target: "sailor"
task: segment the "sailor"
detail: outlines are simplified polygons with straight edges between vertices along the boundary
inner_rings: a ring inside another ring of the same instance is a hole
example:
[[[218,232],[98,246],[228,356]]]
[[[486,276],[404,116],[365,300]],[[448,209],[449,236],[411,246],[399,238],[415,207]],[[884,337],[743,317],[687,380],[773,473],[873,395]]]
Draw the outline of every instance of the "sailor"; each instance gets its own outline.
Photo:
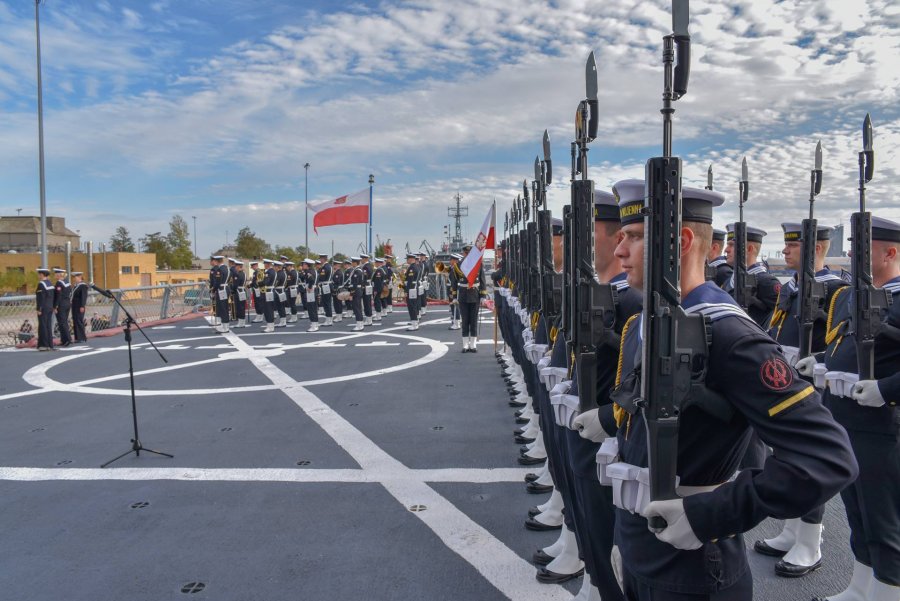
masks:
[[[321,305],[324,310],[325,316],[324,327],[329,327],[333,325],[333,289],[334,285],[333,276],[333,268],[331,264],[327,259],[328,255],[320,252],[319,257],[320,264],[317,269],[318,273],[318,284],[321,301]]]
[[[74,335],[74,343],[84,343],[87,341],[85,323],[85,315],[88,298],[88,286],[83,280],[83,272],[72,272],[73,284],[71,306]]]
[[[344,282],[344,271],[342,267],[343,263],[336,258],[332,259],[333,266],[331,282],[333,310],[333,323],[338,323],[342,321],[344,312],[343,303],[337,296],[343,288]]]
[[[71,345],[72,341],[69,328],[69,319],[71,308],[71,286],[68,280],[66,270],[61,268],[54,268],[54,272],[56,277],[54,297],[54,311],[60,336],[60,346],[67,347]]]
[[[351,294],[350,303],[355,320],[355,324],[351,331],[358,331],[363,330],[365,325],[363,308],[365,283],[365,275],[360,266],[361,258],[355,256],[350,258],[351,266],[349,273],[345,273],[345,284],[346,288]]]
[[[214,299],[215,315],[214,322],[217,326],[216,331],[223,333],[229,331],[229,285],[230,275],[228,267],[224,265],[225,257],[221,255],[211,255],[210,282],[210,291]]]
[[[900,601],[900,443],[900,325],[900,223],[872,216],[872,282],[876,287],[884,288],[893,299],[889,309],[872,317],[884,323],[875,338],[874,357],[874,380],[858,380],[859,376],[852,287],[841,288],[836,292],[828,314],[827,348],[825,353],[799,360],[797,366],[801,374],[814,378],[816,360],[824,361],[826,387],[824,393],[824,402],[839,423],[846,428],[860,468],[860,477],[841,493],[851,532],[850,543],[855,561],[849,587],[839,594],[816,599],[820,601]]]
[[[276,297],[274,289],[277,273],[274,265],[274,261],[270,259],[263,259],[262,280],[259,287],[260,291],[260,299],[263,307],[263,311],[266,324],[263,331],[266,332],[274,332],[275,325]]]
[[[252,300],[252,304],[254,309],[254,316],[251,323],[258,323],[264,320],[264,313],[260,298],[260,286],[264,277],[264,271],[260,268],[260,261],[254,260],[249,262],[247,276],[247,285],[249,296]]]
[[[707,278],[715,282],[717,286],[723,287],[728,280],[732,273],[732,268],[723,252],[726,244],[726,230],[713,229],[713,240],[708,257],[708,261]]]
[[[453,252],[450,256],[450,266],[448,272],[449,287],[448,288],[449,307],[451,318],[451,322],[448,329],[453,330],[460,329],[460,314],[458,294],[459,289],[458,284],[460,280],[464,280],[465,276],[458,266],[462,259],[462,255]]]
[[[303,300],[298,298],[299,292],[302,288],[300,284],[300,276],[294,262],[282,255],[281,259],[284,264],[286,297],[285,315],[290,315],[287,319],[287,323],[293,323],[298,321],[298,311],[303,308]]]
[[[236,327],[242,328],[249,327],[246,317],[247,297],[246,279],[247,277],[243,269],[244,262],[236,259],[231,259],[234,264],[234,269],[231,286],[231,295],[235,311],[235,315],[237,322]]]
[[[370,255],[361,252],[360,257],[361,261],[360,268],[364,278],[363,288],[362,305],[364,316],[364,325],[368,326],[373,325],[372,297],[373,293],[372,280],[374,270],[373,266],[370,262]]]
[[[229,274],[229,323],[237,320],[237,316],[236,315],[237,311],[234,282],[237,271],[236,266],[236,259],[229,257],[227,259]]]
[[[408,252],[406,256],[407,264],[402,276],[402,283],[406,290],[407,294],[407,307],[410,320],[407,330],[413,331],[419,329],[419,323],[418,319],[419,311],[419,303],[418,290],[420,273],[419,272],[419,266],[416,261],[416,256]]]
[[[343,261],[343,289],[349,291],[350,277],[353,267],[352,260],[348,258]],[[343,302],[343,317],[348,319],[353,316],[352,303],[352,293],[350,298],[344,301]]]
[[[316,261],[310,258],[306,258],[302,263],[303,275],[301,279],[301,299],[306,310],[310,324],[307,332],[313,332],[318,331],[319,327],[317,298],[318,282],[318,274]]]
[[[756,277],[756,286],[755,293],[749,300],[749,307],[746,311],[756,323],[765,329],[777,302],[781,286],[778,279],[769,273],[767,264],[758,259],[763,239],[768,233],[758,228],[747,226],[746,265],[746,273]],[[733,269],[736,254],[734,247],[734,224],[730,222],[727,226],[727,242],[725,250],[727,265]],[[722,288],[734,298],[734,276],[733,271]]]
[[[461,320],[463,343],[462,352],[476,353],[479,324],[479,311],[481,300],[486,294],[486,286],[483,268],[479,263],[477,275],[470,281],[465,275],[457,282],[458,292],[458,297]],[[472,246],[468,244],[462,248],[466,255],[471,251]]]
[[[782,532],[773,538],[755,542],[754,550],[762,554],[781,558],[775,565],[775,574],[784,577],[801,577],[819,568],[822,562],[821,547],[823,527],[824,506],[818,506],[800,518],[786,520]],[[792,366],[797,359],[800,338],[798,281],[795,273],[795,277],[780,288],[775,308],[769,324],[769,333],[783,348]],[[813,327],[811,352],[816,353],[825,351],[826,312],[837,290],[848,285],[843,273],[825,268],[825,258],[829,249],[833,228],[826,226],[818,226],[815,248],[814,268],[816,281],[824,284],[825,290],[823,310],[816,316]],[[785,245],[783,252],[786,268],[796,270],[802,269],[801,247],[802,223],[783,223]]]
[[[384,270],[384,258],[379,257],[375,257],[375,267],[372,278],[374,311],[373,312],[373,322],[381,322],[385,307],[382,296],[386,290],[386,274]]]
[[[430,285],[429,276],[430,270],[428,264],[428,256],[423,252],[418,252],[417,257],[420,272],[419,275],[419,302],[420,300],[419,314],[424,316],[427,312],[427,308],[428,294]]]
[[[680,283],[683,309],[689,314],[702,314],[707,320],[711,340],[705,353],[704,379],[695,383],[706,388],[703,407],[683,407],[679,417],[677,466],[679,479],[677,499],[652,501],[644,507],[633,506],[628,497],[613,498],[617,501],[615,541],[622,555],[624,594],[628,600],[686,599],[686,595],[742,601],[752,600],[752,582],[742,534],[770,516],[799,516],[820,505],[857,478],[858,470],[845,430],[835,422],[812,385],[803,380],[786,359],[782,351],[724,291],[705,279],[705,265],[712,234],[712,208],[723,203],[724,195],[710,190],[685,189],[682,211]],[[639,399],[641,392],[640,346],[643,327],[640,315],[625,325],[620,348],[621,363],[613,398],[617,405],[599,414],[604,433],[617,435],[619,463],[607,466],[606,473],[622,481],[640,480],[639,470],[648,466],[648,430]],[[616,249],[631,288],[644,287],[644,223],[623,225],[624,236]],[[759,470],[735,471],[752,429],[774,450],[774,457]],[[624,216],[642,210],[645,188],[643,180],[627,180],[614,185]],[[654,532],[649,527],[648,518],[662,517],[667,526]],[[802,482],[803,486],[786,486],[785,482]]]
[[[287,274],[284,270],[284,263],[279,260],[273,262],[275,273],[275,279],[273,284],[274,296],[274,308],[278,315],[278,318],[275,327],[287,327],[287,316],[288,294],[286,289],[287,279]]]
[[[50,274],[50,270],[42,267],[37,270],[39,279],[36,291],[36,308],[38,320],[38,342],[37,347],[39,351],[49,351],[54,349],[53,330],[53,323],[55,288],[49,278]]]
[[[393,296],[394,274],[394,267],[393,263],[394,259],[393,255],[387,254],[386,253],[384,270],[386,274],[386,283],[389,293],[383,300],[384,313],[393,313]]]

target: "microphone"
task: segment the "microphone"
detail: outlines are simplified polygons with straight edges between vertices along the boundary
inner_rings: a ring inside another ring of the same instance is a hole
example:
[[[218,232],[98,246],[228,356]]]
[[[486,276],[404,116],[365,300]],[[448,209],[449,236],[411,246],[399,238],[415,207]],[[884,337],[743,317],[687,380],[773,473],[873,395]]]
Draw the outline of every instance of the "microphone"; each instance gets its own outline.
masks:
[[[103,296],[109,298],[113,298],[113,293],[108,290],[99,287],[92,283],[90,283],[89,287]]]

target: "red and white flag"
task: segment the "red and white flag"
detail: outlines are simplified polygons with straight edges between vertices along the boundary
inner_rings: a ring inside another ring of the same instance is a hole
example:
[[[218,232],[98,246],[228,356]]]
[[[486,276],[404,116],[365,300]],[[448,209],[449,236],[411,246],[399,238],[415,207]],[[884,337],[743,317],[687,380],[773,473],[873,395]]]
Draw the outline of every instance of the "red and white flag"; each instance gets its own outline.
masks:
[[[331,200],[310,202],[306,208],[314,213],[313,225],[316,235],[318,227],[352,224],[368,223],[370,215],[369,211],[370,195],[370,189],[366,188],[357,192]]]
[[[461,269],[468,279],[469,285],[473,285],[478,275],[482,263],[483,255],[485,250],[493,250],[495,247],[495,204],[492,205],[476,238],[473,246],[460,265]]]

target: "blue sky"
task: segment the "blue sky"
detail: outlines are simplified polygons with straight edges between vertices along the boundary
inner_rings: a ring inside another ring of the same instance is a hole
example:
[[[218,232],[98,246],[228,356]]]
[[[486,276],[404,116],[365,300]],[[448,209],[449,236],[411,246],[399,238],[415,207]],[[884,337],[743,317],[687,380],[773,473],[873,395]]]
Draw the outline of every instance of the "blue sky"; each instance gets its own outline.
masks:
[[[437,247],[453,195],[459,189],[471,211],[464,230],[471,237],[495,197],[501,216],[531,171],[543,129],[551,131],[557,178],[548,198],[556,214],[567,199],[568,152],[574,111],[584,92],[584,62],[591,49],[597,53],[601,93],[601,133],[591,150],[591,177],[603,188],[624,177],[642,176],[645,159],[660,152],[661,39],[671,24],[666,0],[603,2],[507,0],[452,2],[287,2],[271,0],[46,0],[41,9],[48,208],[89,240],[106,241],[117,225],[126,225],[135,237],[166,229],[171,215],[197,216],[199,252],[208,254],[246,225],[273,244],[302,244],[304,236],[304,163],[309,162],[309,200],[332,198],[364,188],[369,172],[375,174],[375,232],[400,247],[427,239]],[[730,196],[716,220],[719,227],[736,216],[735,197],[741,157],[748,156],[752,185],[746,220],[771,232],[767,251],[778,249],[778,223],[803,215],[815,142],[822,139],[826,155],[825,184],[817,205],[821,222],[846,222],[856,200],[856,160],[863,116],[871,111],[876,130],[877,175],[870,188],[871,209],[879,214],[900,220],[900,67],[900,9],[894,1],[796,0],[692,2],[693,65],[689,94],[676,105],[674,151],[685,159],[687,184],[703,185],[707,166],[713,162],[717,187]],[[0,0],[0,214],[38,214],[37,136],[33,6],[29,0]],[[309,232],[312,249],[352,252],[362,239],[362,225]]]

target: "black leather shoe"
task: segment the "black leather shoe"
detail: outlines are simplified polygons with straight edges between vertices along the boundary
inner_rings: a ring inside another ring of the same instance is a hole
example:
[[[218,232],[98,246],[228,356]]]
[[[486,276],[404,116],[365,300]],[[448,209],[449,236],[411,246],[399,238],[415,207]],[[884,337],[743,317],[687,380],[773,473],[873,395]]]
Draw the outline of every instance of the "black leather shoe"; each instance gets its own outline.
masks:
[[[523,402],[517,401],[511,398],[508,402],[509,406],[514,407],[525,407],[527,403]]]
[[[763,555],[774,557],[782,557],[788,552],[776,549],[767,544],[764,540],[759,540],[755,542],[753,547],[754,551]]]
[[[527,529],[535,531],[546,531],[557,530],[561,529],[562,525],[554,526],[549,525],[542,523],[538,521],[533,518],[529,518],[525,520],[524,524]]]
[[[469,352],[474,353],[478,353],[477,348],[473,347],[474,348],[469,349]]]
[[[572,574],[558,574],[544,568],[538,568],[536,575],[537,580],[542,583],[553,584],[561,584],[582,576],[585,571],[582,569]]]
[[[534,506],[528,509],[528,516],[533,518],[534,517],[543,512],[536,506]]]
[[[527,445],[528,444],[523,444],[519,449],[519,454],[523,456],[531,450]]]
[[[520,417],[516,417],[515,419],[515,423],[520,424],[527,424],[530,422],[529,418]]]
[[[782,559],[777,562],[774,569],[776,575],[779,576],[789,578],[795,578],[804,576],[820,568],[822,564],[822,560],[821,559],[811,566],[800,566],[786,562]]]
[[[536,482],[531,482],[526,484],[526,491],[531,494],[543,494],[547,493],[552,492],[554,486],[550,485],[539,484]]]
[[[524,476],[524,480],[526,483],[536,481],[539,477],[539,475],[535,473],[531,472],[532,473],[528,473]]]
[[[532,443],[536,439],[526,437],[521,435],[516,435],[514,439],[515,442],[524,445]]]
[[[533,564],[537,566],[544,566],[550,563],[555,558],[549,555],[542,550],[544,549],[540,549],[533,553],[532,560]]]
[[[524,456],[521,456],[516,459],[520,465],[535,465],[544,463],[546,458],[536,458]]]

